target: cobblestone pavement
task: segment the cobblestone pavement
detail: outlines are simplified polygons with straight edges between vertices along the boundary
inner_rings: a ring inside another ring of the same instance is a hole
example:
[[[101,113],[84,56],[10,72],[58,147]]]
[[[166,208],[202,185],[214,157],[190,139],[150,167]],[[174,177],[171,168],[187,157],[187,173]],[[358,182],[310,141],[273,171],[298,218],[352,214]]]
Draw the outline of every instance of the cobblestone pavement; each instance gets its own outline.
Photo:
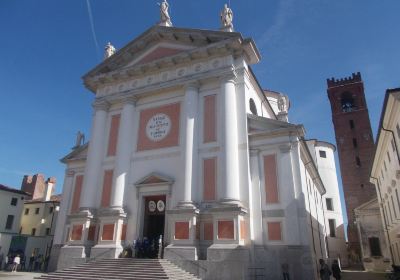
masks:
[[[370,272],[350,271],[343,271],[342,276],[342,280],[385,280],[385,273],[374,273]]]
[[[18,272],[14,273],[2,271],[0,271],[0,280],[7,279],[13,280],[11,279],[20,280],[31,280],[35,278],[33,277],[37,277],[43,274],[43,273],[24,272]]]

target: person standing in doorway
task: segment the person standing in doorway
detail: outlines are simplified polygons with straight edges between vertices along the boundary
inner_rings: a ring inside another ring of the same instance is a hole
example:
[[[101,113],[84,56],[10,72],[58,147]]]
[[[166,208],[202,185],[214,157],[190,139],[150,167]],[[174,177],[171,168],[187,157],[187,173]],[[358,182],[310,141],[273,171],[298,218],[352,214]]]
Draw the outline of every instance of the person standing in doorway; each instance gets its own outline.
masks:
[[[321,259],[319,260],[320,268],[320,279],[323,280],[330,280],[330,275],[332,274],[330,270],[328,265],[327,265],[323,259]]]
[[[14,257],[12,271],[10,272],[17,272],[18,267],[20,264],[20,257],[21,256],[17,255]]]
[[[332,265],[331,268],[333,277],[337,280],[340,280],[341,278],[341,270],[340,268],[337,260],[334,260]]]

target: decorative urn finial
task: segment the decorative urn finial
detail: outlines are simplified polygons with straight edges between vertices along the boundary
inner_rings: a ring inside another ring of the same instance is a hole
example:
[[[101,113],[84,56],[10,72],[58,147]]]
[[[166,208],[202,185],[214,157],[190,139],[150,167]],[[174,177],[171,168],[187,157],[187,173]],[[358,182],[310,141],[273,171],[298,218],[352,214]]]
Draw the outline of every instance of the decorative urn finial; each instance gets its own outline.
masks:
[[[226,4],[225,3],[223,10],[222,10],[220,15],[221,23],[221,30],[224,31],[229,32],[233,32],[233,12],[231,8]]]
[[[108,42],[105,47],[104,58],[104,60],[108,58],[113,55],[116,51],[115,47],[109,42]]]
[[[167,1],[168,0],[163,0],[163,2],[159,3],[158,3],[160,7],[160,21],[158,24],[158,25],[163,26],[172,27],[172,24],[171,19],[169,13],[169,5]]]

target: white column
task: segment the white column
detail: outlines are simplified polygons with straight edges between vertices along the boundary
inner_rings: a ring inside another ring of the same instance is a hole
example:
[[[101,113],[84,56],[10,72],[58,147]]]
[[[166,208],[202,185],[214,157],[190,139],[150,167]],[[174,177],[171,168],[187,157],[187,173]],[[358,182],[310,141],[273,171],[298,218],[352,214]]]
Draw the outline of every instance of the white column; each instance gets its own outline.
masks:
[[[186,207],[193,208],[192,190],[194,190],[197,179],[196,175],[197,173],[197,164],[198,160],[197,143],[198,118],[197,114],[198,108],[198,83],[192,83],[187,85],[185,90],[184,105],[184,109],[185,113],[184,118],[185,125],[184,164],[184,187],[182,195],[182,201],[180,201],[178,207]]]
[[[91,138],[89,144],[85,170],[82,194],[80,201],[80,207],[84,209],[96,208],[96,200],[97,194],[100,189],[98,180],[101,176],[101,166],[105,148],[104,147],[105,132],[109,103],[105,102],[95,102],[93,106],[95,110],[91,133]]]
[[[111,208],[123,208],[123,202],[124,192],[127,180],[130,167],[134,133],[133,125],[133,121],[135,108],[135,99],[125,99],[123,109],[121,115],[121,120],[119,129],[117,145],[116,162],[114,174],[115,181],[113,187],[111,196],[111,200],[110,204]]]
[[[236,204],[240,201],[239,186],[238,149],[238,134],[237,129],[238,125],[237,120],[236,97],[235,82],[235,77],[232,73],[232,75],[225,77],[221,80],[222,106],[223,114],[223,122],[222,124],[224,144],[225,149],[223,152],[223,161],[224,165],[223,169],[224,181],[221,194],[221,202],[231,204]]]
[[[250,153],[251,158],[250,159],[251,184],[250,195],[249,194],[250,202],[250,218],[251,238],[254,242],[255,245],[263,245],[263,229],[262,206],[261,184],[259,168],[259,150],[251,150]]]

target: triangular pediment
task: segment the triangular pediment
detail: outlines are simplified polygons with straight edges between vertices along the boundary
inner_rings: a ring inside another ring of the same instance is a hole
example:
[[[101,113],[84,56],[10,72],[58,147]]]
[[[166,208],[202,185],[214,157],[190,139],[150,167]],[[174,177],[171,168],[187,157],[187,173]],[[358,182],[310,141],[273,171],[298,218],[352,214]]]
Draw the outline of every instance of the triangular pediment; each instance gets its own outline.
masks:
[[[262,117],[251,114],[247,114],[248,120],[248,126],[249,132],[270,132],[279,130],[282,131],[287,130],[291,130],[299,128],[299,125],[294,124],[278,120]]]
[[[224,51],[228,54],[233,54],[244,53],[249,64],[253,64],[258,62],[260,58],[259,53],[254,43],[251,39],[244,39],[240,33],[196,29],[156,26],[152,27],[112,55],[97,66],[83,77],[85,85],[91,90],[95,91],[99,82],[109,81],[119,78],[126,78],[139,72],[146,73],[154,68],[159,70],[180,64],[192,60],[200,59],[212,55],[224,55]],[[135,66],[142,66],[135,70]]]
[[[165,175],[155,172],[154,172],[150,174],[137,181],[135,184],[135,186],[149,185],[155,185],[164,184],[171,185],[174,181],[173,179]]]
[[[361,212],[374,210],[375,211],[379,211],[379,205],[378,200],[379,199],[375,198],[362,204],[356,208],[355,209],[356,212]]]
[[[60,160],[62,163],[66,163],[70,161],[79,160],[86,160],[87,157],[88,147],[89,142],[86,143],[80,146],[73,148],[73,149],[70,153],[65,156]]]

